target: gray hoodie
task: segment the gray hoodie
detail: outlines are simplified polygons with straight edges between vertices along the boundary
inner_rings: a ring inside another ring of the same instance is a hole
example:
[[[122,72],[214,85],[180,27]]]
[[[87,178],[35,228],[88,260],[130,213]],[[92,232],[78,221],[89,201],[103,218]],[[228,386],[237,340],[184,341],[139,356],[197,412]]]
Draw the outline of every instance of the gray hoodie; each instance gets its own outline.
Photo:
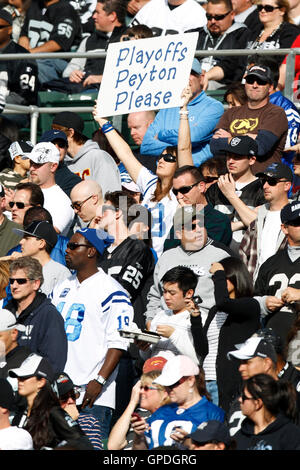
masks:
[[[65,160],[64,160],[69,169],[74,173],[78,174],[83,179],[89,179],[97,181],[100,185],[104,196],[107,191],[115,191],[121,189],[121,180],[119,171],[117,166],[111,155],[100,149],[97,143],[89,139],[84,144],[73,158],[66,154]]]

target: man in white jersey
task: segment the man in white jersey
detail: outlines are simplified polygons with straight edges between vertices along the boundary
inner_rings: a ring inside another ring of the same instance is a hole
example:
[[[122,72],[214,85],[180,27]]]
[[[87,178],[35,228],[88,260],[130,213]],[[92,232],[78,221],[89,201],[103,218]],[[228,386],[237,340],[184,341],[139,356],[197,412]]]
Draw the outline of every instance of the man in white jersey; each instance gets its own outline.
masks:
[[[264,172],[256,175],[261,179],[266,203],[259,208],[257,219],[251,223],[246,231],[240,244],[239,254],[247,266],[249,271],[253,276],[253,280],[256,280],[259,268],[270,256],[274,255],[277,251],[285,242],[285,236],[281,229],[280,210],[289,202],[288,197],[288,193],[292,185],[293,178],[293,174],[290,168],[286,164],[276,162],[271,164]]]
[[[70,269],[74,269],[76,273],[55,288],[53,292],[52,301],[64,318],[68,344],[68,351],[67,362],[64,370],[72,379],[74,383],[82,388],[82,392],[77,402],[83,413],[90,414],[99,420],[104,437],[108,437],[112,412],[115,407],[115,381],[117,374],[119,361],[128,344],[127,340],[121,337],[118,330],[131,323],[133,316],[133,309],[127,293],[121,285],[97,266],[99,257],[111,242],[104,231],[86,228],[75,232],[67,246],[66,255],[66,264]]]

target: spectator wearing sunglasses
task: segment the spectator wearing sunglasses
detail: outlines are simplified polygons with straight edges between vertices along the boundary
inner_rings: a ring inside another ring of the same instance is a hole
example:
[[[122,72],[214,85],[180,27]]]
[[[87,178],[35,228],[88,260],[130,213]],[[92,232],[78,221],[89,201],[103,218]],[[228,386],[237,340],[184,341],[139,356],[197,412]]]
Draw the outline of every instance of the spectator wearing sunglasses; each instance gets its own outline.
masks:
[[[80,386],[82,391],[77,403],[85,414],[94,416],[100,423],[104,438],[108,437],[112,415],[116,405],[116,380],[119,362],[124,352],[128,347],[128,341],[121,337],[118,330],[130,325],[133,317],[133,309],[128,295],[124,288],[114,279],[98,267],[99,261],[106,247],[112,243],[112,239],[102,230],[86,228],[75,232],[72,236],[66,250],[66,260],[68,268],[74,270],[75,274],[54,288],[52,296],[52,302],[59,310],[65,325],[68,342],[68,353],[66,366],[63,370],[70,376],[76,385]]]
[[[265,325],[271,328],[281,337],[284,343],[288,333],[297,318],[298,313],[295,305],[286,297],[282,298],[282,294],[287,287],[296,289],[300,289],[299,270],[300,224],[300,204],[297,200],[284,206],[280,211],[281,225],[281,229],[286,240],[286,246],[267,259],[260,267],[255,284],[255,294],[261,297],[261,307]]]
[[[86,416],[81,414],[76,405],[76,401],[80,395],[80,387],[75,386],[69,375],[62,371],[55,379],[60,404],[62,409],[68,413],[75,422],[77,422],[83,432],[89,439],[95,450],[103,450],[103,446],[101,428],[98,421],[92,416]]]
[[[281,157],[286,143],[288,128],[288,121],[284,109],[269,102],[269,95],[272,90],[274,79],[271,69],[267,66],[254,64],[247,71],[245,77],[245,89],[247,97],[247,103],[241,106],[236,106],[226,110],[218,123],[210,145],[211,150],[214,155],[226,152],[233,137],[247,136],[255,140],[258,147],[256,155],[256,161],[253,167],[253,174],[264,170],[273,162],[281,162]]]
[[[20,235],[13,232],[13,228],[22,228],[19,224],[14,221],[9,220],[4,213],[6,208],[6,201],[5,192],[3,187],[0,183],[0,235],[1,239],[0,250],[0,256],[2,257],[6,255],[9,250],[19,243],[20,239]]]
[[[263,188],[264,197],[266,202],[258,208],[257,217],[248,227],[243,236],[239,249],[239,254],[241,258],[247,266],[250,273],[255,281],[260,267],[269,257],[273,255],[286,244],[285,236],[281,229],[280,211],[289,201],[288,196],[293,180],[293,174],[290,168],[286,165],[282,163],[273,163],[263,172],[255,175],[259,177]]]
[[[12,189],[14,190],[17,184],[21,182],[22,180],[26,180],[30,165],[29,154],[34,146],[28,141],[24,141],[16,141],[11,144],[8,150],[10,157],[9,167],[3,169],[0,173],[0,183],[6,188]]]
[[[90,228],[96,228],[96,216],[98,207],[103,204],[103,195],[101,187],[96,181],[92,180],[83,180],[75,185],[71,191],[70,197],[72,202],[72,207],[75,213],[80,219],[79,224],[86,224]]]
[[[10,208],[12,215],[12,221],[18,224],[23,225],[25,213],[29,208],[38,206],[43,207],[44,203],[44,196],[42,191],[40,187],[36,184],[29,182],[25,183],[20,183],[15,187],[15,191],[12,196],[12,200],[8,204]]]
[[[42,267],[39,261],[31,257],[25,256],[11,262],[10,267],[10,286],[12,298],[7,304],[5,308],[14,314],[18,323],[25,326],[25,331],[20,334],[18,338],[18,345],[25,346],[33,352],[39,354],[48,359],[55,372],[63,371],[67,357],[67,340],[64,328],[64,323],[59,313],[45,294],[39,292],[41,286],[43,282],[43,276]]]
[[[247,48],[251,50],[262,49],[275,49],[290,48],[295,39],[299,34],[299,27],[290,19],[290,2],[287,0],[260,0],[257,5],[257,9],[259,16],[260,24],[260,28],[252,34],[248,41]],[[279,66],[284,59],[284,56],[276,56],[270,56],[277,61]]]
[[[163,250],[163,245],[172,225],[172,219],[178,205],[176,197],[171,190],[173,177],[175,171],[177,167],[177,156],[176,147],[166,147],[161,154],[157,164],[156,176],[149,170],[138,160],[125,140],[116,131],[110,122],[103,118],[97,116],[97,109],[96,106],[93,113],[95,121],[98,122],[108,141],[120,160],[124,165],[130,176],[140,189],[142,196],[142,204],[150,210],[153,218],[152,235],[152,240],[153,248],[159,257]]]
[[[251,32],[244,23],[236,21],[231,0],[209,0],[207,3],[206,12],[207,24],[194,30],[199,32],[197,50],[245,49]],[[232,82],[241,80],[245,64],[245,57],[225,57],[220,56],[216,57],[212,55],[206,57],[201,60],[202,69],[205,73],[204,78],[204,89],[213,90]]]
[[[218,101],[206,95],[203,89],[204,72],[201,65],[197,59],[194,59],[192,65],[188,84],[191,90],[186,110],[181,109],[177,107],[162,109],[157,113],[155,118],[148,128],[141,145],[141,153],[145,155],[158,155],[169,146],[177,146],[179,138],[179,128],[180,120],[183,115],[187,116],[190,124],[190,134],[192,149],[192,156],[194,165],[198,166],[204,161],[212,156],[209,143],[216,125],[224,111],[223,105]]]
[[[159,446],[167,446],[175,443],[174,449],[179,447],[181,441],[189,434],[195,430],[202,422],[212,420],[224,421],[224,411],[211,402],[209,395],[206,389],[203,369],[188,356],[180,355],[169,357],[164,367],[160,376],[153,381],[154,384],[158,384],[166,388],[171,403],[159,408],[149,417],[146,424],[134,423],[134,431],[140,435],[139,447],[133,447],[133,449],[152,449]]]

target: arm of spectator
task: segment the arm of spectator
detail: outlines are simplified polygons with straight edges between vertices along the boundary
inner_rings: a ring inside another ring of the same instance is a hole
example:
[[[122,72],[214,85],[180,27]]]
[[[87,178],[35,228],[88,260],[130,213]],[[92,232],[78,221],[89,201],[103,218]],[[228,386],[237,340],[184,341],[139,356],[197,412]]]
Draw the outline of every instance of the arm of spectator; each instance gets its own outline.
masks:
[[[108,450],[122,450],[127,444],[127,440],[126,438],[130,425],[132,414],[135,410],[139,402],[141,381],[139,380],[132,389],[131,397],[129,402],[125,410],[121,416],[117,421],[113,427],[109,435],[107,446]]]
[[[30,42],[28,37],[26,36],[20,36],[19,41],[18,43],[23,47],[29,51],[30,47]]]
[[[146,325],[147,329],[150,329],[151,321],[155,316],[158,310],[162,307],[161,303],[162,295],[163,295],[159,280],[160,264],[159,259],[155,266],[153,278],[153,283],[149,291],[147,298],[148,302],[147,305],[147,309],[145,313],[145,317]]]
[[[187,86],[183,91],[181,96],[183,100],[182,106],[179,112],[180,116],[178,136],[178,153],[177,151],[178,166],[181,167],[185,165],[194,165],[192,155],[192,147],[191,142],[190,127],[188,118],[188,114],[187,105],[191,98],[192,94],[190,86]]]
[[[56,52],[61,50],[62,49],[60,45],[55,41],[53,40],[49,40],[43,44],[34,48],[29,48],[29,52],[34,53],[52,52]]]
[[[131,418],[131,422],[134,433],[134,438],[132,450],[147,450],[148,448],[146,440],[144,433],[148,428],[149,430],[149,426],[144,418],[140,419],[139,421],[136,417],[132,417],[134,418]]]
[[[224,73],[223,69],[219,66],[214,66],[214,67],[204,74],[204,80],[203,89],[204,91],[207,90],[209,83],[210,80],[219,81],[223,79],[224,77]]]
[[[230,203],[234,208],[238,214],[242,222],[244,228],[249,226],[251,222],[255,220],[257,216],[257,212],[258,208],[252,209],[244,203],[236,193],[235,190],[235,183],[232,175],[228,173],[220,176],[217,183],[219,188]],[[235,228],[235,230],[239,230],[240,228]],[[232,229],[234,232],[234,228],[232,225]]]
[[[105,132],[105,135],[109,143],[116,154],[122,163],[123,163],[134,182],[136,182],[141,169],[142,169],[142,165],[137,159],[132,152],[130,147],[124,139],[117,133],[115,129],[111,125],[112,129],[108,132]],[[94,118],[96,122],[98,122],[101,129],[104,125],[109,123],[108,119],[97,117],[97,110],[95,105],[93,113]]]
[[[286,303],[300,302],[300,289],[292,288],[293,287],[288,287],[282,292],[281,297],[282,301]]]
[[[286,73],[286,62],[284,62],[280,65],[279,72],[279,77],[278,81],[277,88],[279,91],[283,91],[285,87]]]
[[[83,86],[85,87],[92,84],[100,84],[102,80],[102,75],[89,75],[83,82]]]
[[[109,348],[106,355],[104,362],[100,370],[98,371],[98,375],[100,375],[106,379],[108,379],[118,364],[123,353],[123,351],[115,348]],[[85,394],[83,398],[82,404],[82,408],[85,408],[87,406],[92,407],[95,401],[102,391],[103,386],[95,380],[92,380],[87,384]]]
[[[70,75],[74,73],[72,72],[79,72],[83,73],[86,62],[86,58],[73,57],[71,60],[68,64],[64,70],[61,76],[65,78],[69,77],[71,81],[79,83],[75,78],[77,74],[72,75],[72,80]],[[81,42],[76,52],[79,53],[86,52],[86,43],[88,38],[84,38]],[[82,77],[83,79],[83,74]]]

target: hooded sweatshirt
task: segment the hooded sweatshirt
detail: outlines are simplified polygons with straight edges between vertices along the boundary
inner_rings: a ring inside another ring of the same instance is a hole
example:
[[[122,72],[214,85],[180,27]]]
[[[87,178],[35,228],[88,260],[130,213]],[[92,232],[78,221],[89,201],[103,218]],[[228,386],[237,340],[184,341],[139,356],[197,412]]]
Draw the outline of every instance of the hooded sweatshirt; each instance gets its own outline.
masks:
[[[88,139],[73,158],[67,155],[64,160],[69,169],[83,179],[89,179],[97,181],[102,188],[103,196],[108,191],[112,191],[121,190],[121,182],[119,170],[114,160],[107,152],[100,149],[98,143]]]
[[[237,445],[237,450],[300,450],[300,427],[294,424],[290,419],[283,415],[278,415],[275,421],[274,421],[258,434],[254,434],[254,424],[248,417],[242,422],[241,429],[234,435]]]

